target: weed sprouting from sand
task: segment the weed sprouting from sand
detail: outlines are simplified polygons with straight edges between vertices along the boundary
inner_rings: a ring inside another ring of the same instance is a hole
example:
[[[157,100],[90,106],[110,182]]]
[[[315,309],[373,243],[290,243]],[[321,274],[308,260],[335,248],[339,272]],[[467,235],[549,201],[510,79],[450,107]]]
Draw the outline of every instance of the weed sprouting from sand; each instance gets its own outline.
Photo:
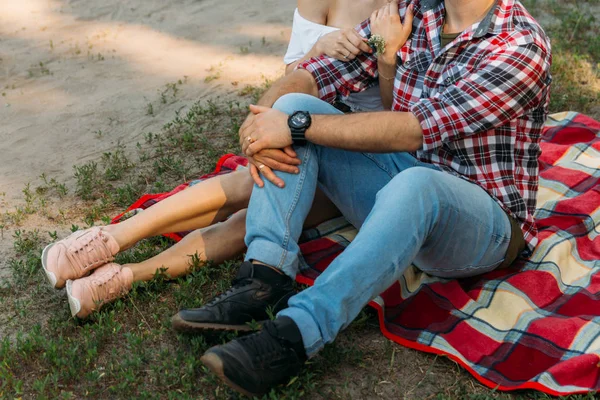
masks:
[[[102,163],[105,168],[104,177],[109,181],[115,181],[121,179],[129,169],[133,168],[135,165],[129,161],[123,146],[120,143],[115,150],[111,152],[105,152],[102,156]]]
[[[65,197],[68,193],[68,189],[65,183],[60,183],[54,178],[49,179],[45,173],[41,173],[40,178],[44,183],[45,186],[41,186],[36,189],[37,192],[41,194],[46,194],[49,190],[53,190],[61,199]]]
[[[52,75],[52,73],[44,63],[40,61],[39,63],[31,66],[28,70],[28,76],[29,78],[33,78],[43,76]]]
[[[219,63],[218,65],[213,65],[206,71],[210,73],[204,78],[204,83],[209,83],[215,80],[220,79],[222,71],[223,65],[223,63]]]
[[[152,103],[148,102],[146,106],[146,115],[150,116],[154,116],[154,108],[152,104]]]
[[[80,166],[74,166],[75,171],[74,176],[76,180],[76,194],[84,200],[92,200],[96,198],[97,194],[97,190],[101,183],[100,173],[98,169],[98,165],[95,161],[91,161]]]

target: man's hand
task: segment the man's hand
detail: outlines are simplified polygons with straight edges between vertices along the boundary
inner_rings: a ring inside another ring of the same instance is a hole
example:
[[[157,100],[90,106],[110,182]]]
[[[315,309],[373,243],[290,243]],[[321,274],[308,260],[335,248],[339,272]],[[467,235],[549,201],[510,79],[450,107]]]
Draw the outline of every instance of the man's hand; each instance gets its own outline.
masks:
[[[250,155],[246,154],[250,163],[249,170],[256,184],[260,187],[264,187],[264,182],[260,175],[261,174],[271,182],[279,187],[284,187],[284,181],[276,176],[273,171],[280,171],[294,174],[299,172],[297,167],[301,162],[290,145],[280,148],[265,148]],[[270,108],[251,105],[250,108],[251,112],[242,125],[239,132],[240,144],[244,153],[255,137],[260,135],[263,131],[262,127],[267,126],[273,122],[273,117],[277,115],[285,121],[285,129],[289,132],[286,115]]]
[[[250,105],[250,111],[254,114],[254,118],[248,117],[240,130],[240,142],[242,146],[242,151],[246,156],[250,157],[264,149],[280,149],[292,145],[291,133],[287,123],[288,117],[285,113],[268,107]]]
[[[252,177],[257,185],[262,188],[264,183],[259,174],[261,174],[271,182],[280,188],[284,187],[284,181],[280,178],[276,176],[273,170],[281,171],[295,174],[299,172],[297,167],[301,162],[290,145],[282,149],[266,149],[257,153],[252,157],[248,157],[250,164],[249,169]]]

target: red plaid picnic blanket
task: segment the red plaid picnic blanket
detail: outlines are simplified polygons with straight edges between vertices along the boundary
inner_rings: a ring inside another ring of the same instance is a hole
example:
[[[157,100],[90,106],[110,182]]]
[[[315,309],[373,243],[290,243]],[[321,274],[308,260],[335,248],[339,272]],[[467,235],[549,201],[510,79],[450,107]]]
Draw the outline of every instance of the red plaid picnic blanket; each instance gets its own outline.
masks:
[[[554,395],[559,395],[600,390],[600,123],[580,114],[569,112],[550,116],[543,137],[536,221],[540,234],[540,243],[529,260],[520,260],[511,268],[492,272],[475,278],[460,280],[441,279],[426,274],[413,267],[409,268],[403,278],[370,303],[378,311],[381,330],[386,337],[402,345],[423,351],[447,356],[461,365],[483,384],[501,390],[534,389]],[[303,272],[296,280],[309,285],[351,241],[357,231],[342,218],[338,218],[303,233]],[[201,179],[232,171],[247,163],[245,159],[228,154],[222,158],[215,171]],[[188,186],[182,185],[169,194],[144,196],[129,209],[143,209]],[[168,235],[177,240],[186,233]]]

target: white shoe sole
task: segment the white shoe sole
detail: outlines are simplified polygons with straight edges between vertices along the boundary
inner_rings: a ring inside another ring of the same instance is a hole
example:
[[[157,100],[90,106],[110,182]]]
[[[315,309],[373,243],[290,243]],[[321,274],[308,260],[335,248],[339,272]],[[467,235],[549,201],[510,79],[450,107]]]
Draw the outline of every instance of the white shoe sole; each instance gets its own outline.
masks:
[[[68,300],[69,305],[72,317],[76,317],[77,315],[81,310],[81,305],[78,299],[73,296],[72,293],[72,286],[73,282],[72,280],[68,280],[66,284],[66,289]]]
[[[54,246],[54,243],[51,243],[44,248],[41,258],[42,266],[52,288],[59,289],[56,287],[57,279],[55,275],[55,274],[47,269],[47,257],[49,249]]]

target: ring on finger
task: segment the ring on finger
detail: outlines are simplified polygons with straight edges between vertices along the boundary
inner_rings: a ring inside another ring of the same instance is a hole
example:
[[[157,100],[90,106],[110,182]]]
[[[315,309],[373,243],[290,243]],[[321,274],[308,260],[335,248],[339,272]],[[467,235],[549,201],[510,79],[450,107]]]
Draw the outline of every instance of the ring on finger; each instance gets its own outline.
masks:
[[[254,142],[253,141],[253,139],[249,136],[245,138],[247,139],[246,140],[250,143]]]
[[[343,56],[345,58],[343,59],[348,59],[348,58],[350,54],[350,52],[347,52],[349,53]]]
[[[261,170],[266,166],[263,164],[262,164],[258,166],[258,169]]]

